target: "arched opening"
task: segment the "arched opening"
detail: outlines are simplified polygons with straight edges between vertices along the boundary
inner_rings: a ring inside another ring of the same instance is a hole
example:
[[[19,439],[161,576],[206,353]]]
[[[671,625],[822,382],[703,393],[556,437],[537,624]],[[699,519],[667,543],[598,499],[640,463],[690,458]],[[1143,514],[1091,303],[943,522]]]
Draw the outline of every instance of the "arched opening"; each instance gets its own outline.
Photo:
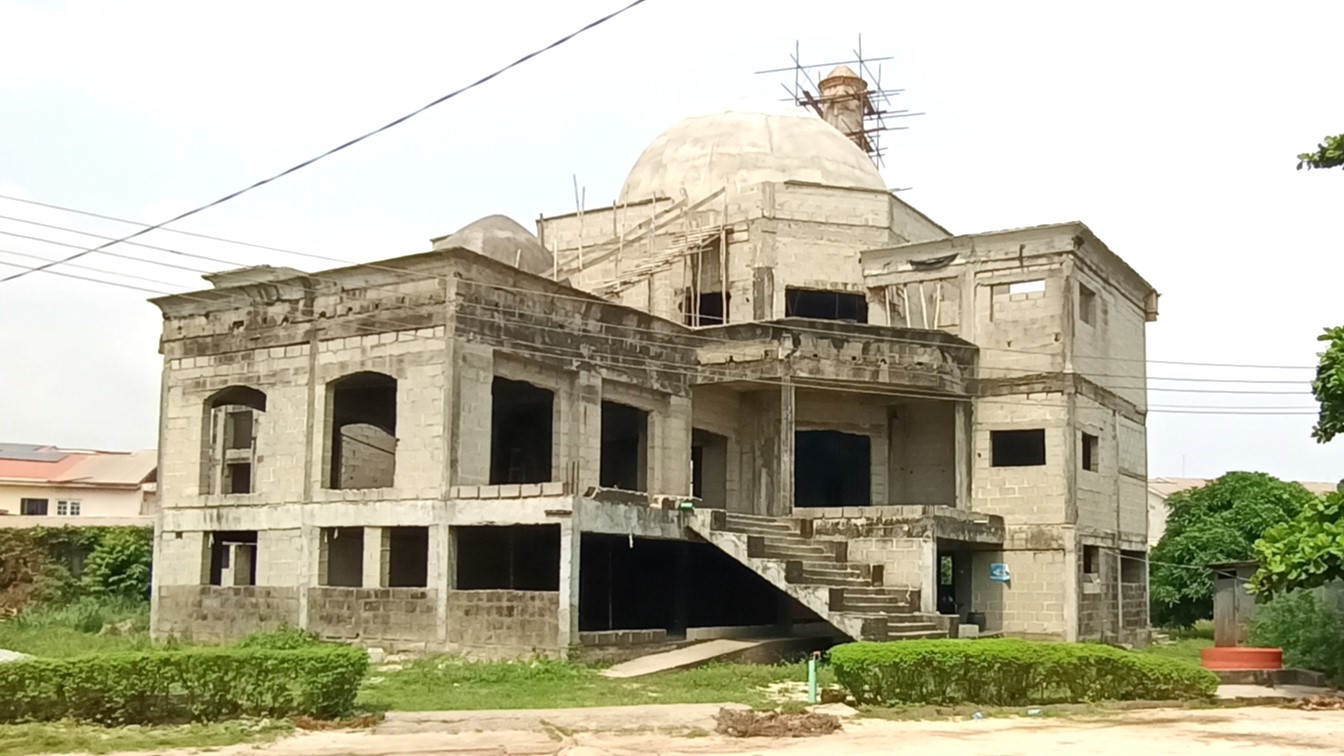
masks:
[[[261,416],[266,410],[267,394],[255,388],[237,385],[221,389],[206,399],[204,405],[204,416],[201,487],[205,493],[232,495],[253,493],[255,487],[257,459],[257,444]]]
[[[395,473],[397,402],[397,380],[388,375],[372,372],[359,372],[334,380],[328,384],[327,414],[329,431],[327,449],[327,487],[335,489],[363,489],[392,487]]]

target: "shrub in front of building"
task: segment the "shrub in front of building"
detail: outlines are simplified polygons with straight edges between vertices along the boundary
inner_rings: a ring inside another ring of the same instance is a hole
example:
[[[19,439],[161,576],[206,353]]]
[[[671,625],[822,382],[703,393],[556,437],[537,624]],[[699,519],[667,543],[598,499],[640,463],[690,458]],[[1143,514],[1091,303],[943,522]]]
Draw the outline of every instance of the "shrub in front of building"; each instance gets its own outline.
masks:
[[[1181,661],[1144,655],[1098,644],[1036,643],[1025,641],[988,639],[971,641],[942,640],[852,643],[834,647],[829,656],[838,680],[859,703],[878,705],[926,704],[939,705],[966,703],[998,706],[1126,700],[1172,700],[1206,698],[1214,695],[1219,681],[1213,673]]]
[[[60,659],[34,659],[0,665],[0,723],[76,720],[110,725],[221,721],[241,717],[284,717],[302,715],[329,720],[350,715],[369,662],[364,650],[340,645],[325,644],[287,650],[223,647],[104,654]]]

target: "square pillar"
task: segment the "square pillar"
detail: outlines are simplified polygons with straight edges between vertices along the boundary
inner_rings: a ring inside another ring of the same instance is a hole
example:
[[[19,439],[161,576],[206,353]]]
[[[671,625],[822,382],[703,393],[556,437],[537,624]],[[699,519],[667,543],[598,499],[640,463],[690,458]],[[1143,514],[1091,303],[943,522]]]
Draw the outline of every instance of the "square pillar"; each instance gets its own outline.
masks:
[[[954,506],[958,509],[971,510],[972,472],[974,468],[972,436],[972,407],[970,403],[959,401],[954,404],[954,449],[955,497]]]
[[[581,534],[571,518],[561,524],[560,541],[558,641],[559,649],[567,649],[579,645],[580,554]]]
[[[796,393],[795,388],[786,377],[780,387],[779,424],[777,443],[777,457],[778,471],[775,494],[767,514],[775,516],[788,516],[793,513],[795,497],[795,431]]]
[[[565,478],[573,487],[572,493],[582,496],[588,489],[599,486],[601,472],[602,432],[601,416],[602,388],[602,377],[595,372],[585,371],[578,374],[575,383],[575,410],[573,414],[573,430],[571,434],[574,445],[572,456],[573,468]]]
[[[366,588],[376,588],[387,587],[387,563],[390,553],[389,545],[386,540],[390,533],[387,529],[376,527],[364,527],[363,532],[362,586]]]

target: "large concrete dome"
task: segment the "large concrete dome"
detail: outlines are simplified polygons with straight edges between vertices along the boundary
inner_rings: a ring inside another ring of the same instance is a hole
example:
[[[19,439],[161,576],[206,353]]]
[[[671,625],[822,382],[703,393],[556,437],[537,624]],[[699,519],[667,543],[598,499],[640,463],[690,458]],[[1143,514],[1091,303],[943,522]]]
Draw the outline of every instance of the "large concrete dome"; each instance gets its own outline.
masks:
[[[492,215],[478,219],[450,235],[431,240],[435,250],[463,248],[519,268],[526,272],[541,275],[550,275],[554,263],[552,255],[533,234],[509,217],[502,215]]]
[[[621,197],[625,202],[661,197],[680,198],[683,187],[692,203],[727,185],[729,192],[759,183],[795,180],[836,186],[886,190],[886,184],[869,157],[845,136],[820,118],[796,111],[787,115],[732,111],[684,119],[660,135],[644,150],[626,179]]]

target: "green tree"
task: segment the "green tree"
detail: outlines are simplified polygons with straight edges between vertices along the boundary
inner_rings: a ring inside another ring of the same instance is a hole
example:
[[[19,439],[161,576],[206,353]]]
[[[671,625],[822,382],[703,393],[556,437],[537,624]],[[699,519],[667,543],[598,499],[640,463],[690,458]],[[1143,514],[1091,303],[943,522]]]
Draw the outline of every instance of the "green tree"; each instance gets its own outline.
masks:
[[[88,558],[83,575],[84,588],[92,594],[139,599],[148,599],[150,594],[150,581],[152,557],[152,531],[141,528],[118,528],[108,531]]]
[[[1325,169],[1339,167],[1344,167],[1344,134],[1332,136],[1327,136],[1314,152],[1303,153],[1298,155],[1297,169]]]
[[[1271,528],[1293,520],[1306,507],[1317,501],[1317,497],[1297,483],[1285,482],[1264,473],[1231,472],[1200,488],[1174,494],[1167,501],[1169,512],[1166,533],[1150,555],[1150,586],[1153,620],[1157,625],[1184,627],[1212,616],[1213,579],[1210,571],[1201,566],[1212,563],[1254,559],[1256,541]]]
[[[1305,507],[1299,516],[1289,524],[1268,530],[1256,545],[1256,558],[1261,564],[1249,588],[1259,594],[1273,596],[1300,589],[1316,587],[1344,576],[1344,493],[1336,492]],[[1320,356],[1312,391],[1319,404],[1319,416],[1311,435],[1320,443],[1329,442],[1344,432],[1344,327],[1327,328],[1319,339],[1328,346]]]

